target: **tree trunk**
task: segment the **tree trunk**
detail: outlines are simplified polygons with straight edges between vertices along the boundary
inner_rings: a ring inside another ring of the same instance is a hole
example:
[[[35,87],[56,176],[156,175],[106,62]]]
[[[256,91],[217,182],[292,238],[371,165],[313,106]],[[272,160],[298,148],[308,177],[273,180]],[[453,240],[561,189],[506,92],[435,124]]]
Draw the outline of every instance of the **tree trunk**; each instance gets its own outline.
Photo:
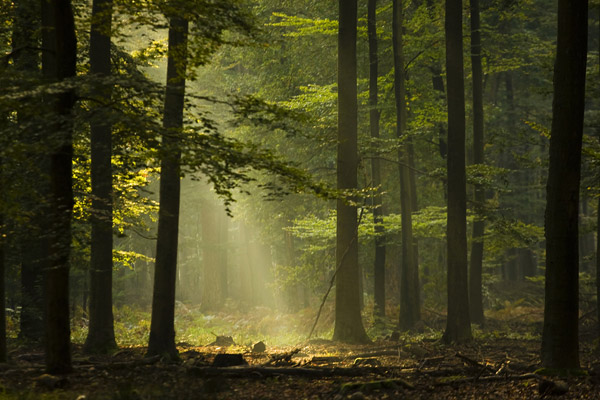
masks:
[[[380,113],[378,109],[378,42],[376,28],[376,18],[377,0],[368,0],[368,32],[369,54],[369,110],[370,134],[375,144],[379,137],[380,119]],[[383,211],[382,206],[382,199],[381,195],[377,194],[373,196],[373,216],[375,227],[375,249],[374,272],[374,311],[376,316],[385,317],[385,244],[385,231],[382,224]],[[372,180],[372,187],[377,188],[381,185],[381,170],[379,158],[375,155],[371,160]]]
[[[357,168],[358,164],[357,145],[357,73],[356,50],[357,24],[357,0],[339,0],[338,72],[338,137],[337,160],[337,189],[357,189]],[[362,323],[360,311],[358,253],[357,207],[348,204],[342,199],[337,199],[336,247],[336,265],[338,269],[336,277],[335,325],[333,339],[338,341],[352,343],[364,343],[369,341]]]
[[[483,98],[483,78],[481,56],[481,44],[479,0],[470,0],[471,28],[471,50],[473,89],[473,164],[484,164],[484,121]],[[483,240],[484,234],[484,219],[476,218],[473,224],[470,271],[469,272],[469,301],[471,321],[480,325],[484,325],[484,318],[482,292],[482,271],[484,244]],[[485,200],[485,189],[476,184],[474,196],[475,209],[483,210]]]
[[[579,294],[578,269],[579,265],[578,242],[578,216],[585,88],[587,44],[588,1],[573,2],[566,0],[558,0],[558,21],[557,50],[554,74],[553,114],[550,144],[550,160],[547,187],[547,202],[545,218],[546,256],[545,304],[541,354],[542,366],[553,368],[579,368],[578,323],[578,298]]]
[[[181,154],[179,137],[183,122],[183,113],[184,105],[188,22],[177,16],[170,17],[167,74],[167,85],[164,108],[164,126],[168,132],[163,136],[162,147],[161,172],[159,194],[160,200],[157,245],[152,306],[151,328],[148,347],[148,355],[161,355],[170,359],[178,359],[178,354],[175,344],[174,314],[177,267],[178,234],[180,195],[180,162]]]
[[[112,151],[111,124],[104,119],[91,122],[91,174],[92,196],[91,231],[91,252],[89,329],[84,348],[88,353],[106,353],[117,347],[115,339],[112,306],[112,249],[113,245],[112,222],[112,176],[111,155]],[[96,97],[101,108],[111,101],[112,87],[101,80],[111,75],[110,49],[111,39],[112,0],[94,0],[92,8],[92,21],[90,37],[90,72],[100,80]]]
[[[46,368],[49,373],[63,373],[71,370],[69,301],[69,262],[71,239],[71,219],[73,203],[72,178],[72,154],[73,156],[71,113],[76,99],[72,90],[67,90],[56,95],[55,107],[58,123],[52,129],[53,149],[51,155],[50,167],[52,219],[52,225],[50,241],[50,254],[51,266],[46,275]],[[44,68],[48,67],[58,82],[76,75],[76,41],[74,21],[70,0],[56,0],[50,3],[43,2],[42,10],[45,39],[43,46],[45,54],[53,52],[54,56],[47,54],[43,58]]]
[[[394,70],[394,86],[396,109],[396,130],[397,138],[404,141],[398,153],[401,197],[402,245],[402,263],[400,289],[400,307],[399,328],[406,330],[411,329],[420,318],[420,290],[418,274],[418,264],[413,243],[412,224],[412,213],[413,197],[411,191],[411,185],[409,167],[408,147],[404,133],[406,122],[405,76],[404,71],[402,28],[403,22],[403,4],[401,0],[393,0],[393,21],[392,25],[393,35]]]
[[[447,242],[448,263],[447,272],[448,306],[447,324],[443,337],[445,343],[468,341],[472,338],[469,315],[466,225],[466,179],[465,156],[465,110],[463,64],[462,21],[462,0],[447,0],[445,28],[446,36],[446,56],[448,111],[448,146],[447,169],[448,179]]]

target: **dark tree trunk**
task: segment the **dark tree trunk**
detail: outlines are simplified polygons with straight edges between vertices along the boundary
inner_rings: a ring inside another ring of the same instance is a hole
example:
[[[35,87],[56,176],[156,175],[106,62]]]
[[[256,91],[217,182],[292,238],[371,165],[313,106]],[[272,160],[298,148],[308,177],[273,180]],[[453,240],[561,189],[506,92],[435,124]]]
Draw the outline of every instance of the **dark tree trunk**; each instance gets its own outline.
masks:
[[[89,328],[84,348],[88,353],[107,353],[116,347],[112,307],[112,249],[113,245],[112,222],[112,168],[111,163],[112,143],[111,136],[112,124],[106,119],[91,121],[91,183],[92,187],[91,246]],[[90,37],[90,73],[95,75],[100,80],[97,86],[96,98],[101,108],[110,102],[112,90],[111,86],[101,80],[111,76],[111,60],[110,56],[111,36],[112,0],[94,0],[92,10],[92,21]]]
[[[357,72],[356,49],[357,27],[357,0],[339,0],[338,72],[338,138],[337,161],[337,189],[356,189],[358,160],[357,149]],[[364,343],[369,341],[363,326],[360,313],[358,251],[357,210],[356,206],[347,204],[343,199],[337,199],[336,252],[336,264],[338,268],[336,279],[335,325],[333,339],[338,341],[352,343]]]
[[[71,239],[71,218],[73,203],[72,178],[72,158],[73,152],[71,114],[75,99],[71,89],[57,95],[55,103],[56,117],[59,121],[52,129],[52,139],[53,147],[50,164],[52,223],[50,242],[50,254],[51,266],[46,275],[46,368],[49,373],[63,373],[71,370],[70,330],[69,305],[69,262]],[[42,2],[42,16],[50,17],[51,23],[45,26],[46,39],[54,39],[43,44],[44,53],[54,52],[54,57],[48,53],[42,60],[49,63],[48,68],[55,74],[53,78],[59,81],[76,76],[76,41],[74,21],[70,0],[57,0],[50,3]]]
[[[406,330],[411,329],[420,319],[420,290],[418,272],[418,264],[414,247],[412,229],[412,213],[413,197],[411,191],[411,184],[409,166],[408,146],[405,142],[398,153],[401,197],[402,243],[402,261],[400,295],[400,307],[399,328]],[[394,82],[396,110],[396,132],[398,139],[404,139],[404,132],[406,125],[405,75],[404,70],[402,29],[403,21],[403,5],[401,0],[393,0],[393,21],[392,25],[393,35],[394,73]]]
[[[462,25],[462,0],[447,0],[445,28],[446,34],[446,59],[447,81],[448,111],[448,149],[447,166],[448,180],[447,243],[448,261],[447,275],[448,303],[447,324],[442,340],[447,343],[468,341],[472,338],[470,323],[468,293],[467,245],[466,234],[466,179],[465,156],[465,112],[463,60]]]
[[[471,28],[471,50],[473,89],[473,164],[484,164],[484,121],[483,98],[483,78],[481,56],[481,44],[479,0],[470,0]],[[483,240],[484,232],[484,219],[475,219],[473,225],[469,279],[469,301],[471,321],[480,325],[484,325],[484,318],[482,292],[482,269],[484,244]],[[485,192],[483,187],[475,185],[474,201],[476,209],[482,210],[485,202]]]
[[[160,185],[159,192],[160,202],[154,285],[152,305],[151,330],[148,347],[148,355],[161,355],[170,359],[178,359],[178,354],[175,344],[174,314],[177,267],[178,235],[180,195],[180,163],[181,153],[179,136],[183,123],[183,115],[185,92],[188,22],[180,17],[174,16],[170,18],[167,75],[167,85],[164,108],[164,126],[167,131],[163,137]]]
[[[369,54],[369,106],[370,110],[369,117],[371,138],[376,142],[380,134],[380,113],[378,109],[378,42],[376,29],[377,25],[376,11],[377,7],[377,0],[368,0],[368,32]],[[373,195],[373,216],[375,227],[375,249],[374,272],[374,292],[375,316],[385,317],[385,243],[385,231],[382,224],[383,211],[382,206],[382,199],[380,195]],[[379,158],[375,155],[371,160],[372,180],[372,186],[377,189],[381,184],[381,170]]]
[[[558,0],[558,21],[557,50],[554,74],[553,114],[550,144],[550,160],[547,187],[547,202],[545,218],[546,256],[545,304],[541,354],[542,366],[553,368],[579,368],[578,323],[578,297],[579,293],[578,270],[579,263],[578,244],[578,215],[585,88],[587,44],[588,1],[573,2],[566,0]]]

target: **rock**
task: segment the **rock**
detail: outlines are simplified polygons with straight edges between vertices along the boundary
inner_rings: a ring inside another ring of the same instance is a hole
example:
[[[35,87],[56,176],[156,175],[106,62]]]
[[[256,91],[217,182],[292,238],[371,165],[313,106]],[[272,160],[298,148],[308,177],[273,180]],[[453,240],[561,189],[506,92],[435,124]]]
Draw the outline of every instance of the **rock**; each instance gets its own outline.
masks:
[[[212,346],[228,346],[235,345],[235,341],[234,343],[232,336],[216,336],[216,340],[209,345]]]
[[[255,344],[254,345],[252,349],[252,353],[264,353],[266,350],[266,345],[261,341]]]
[[[216,355],[211,366],[216,367],[227,367],[241,365],[247,365],[246,361],[241,354],[233,354],[221,353]]]

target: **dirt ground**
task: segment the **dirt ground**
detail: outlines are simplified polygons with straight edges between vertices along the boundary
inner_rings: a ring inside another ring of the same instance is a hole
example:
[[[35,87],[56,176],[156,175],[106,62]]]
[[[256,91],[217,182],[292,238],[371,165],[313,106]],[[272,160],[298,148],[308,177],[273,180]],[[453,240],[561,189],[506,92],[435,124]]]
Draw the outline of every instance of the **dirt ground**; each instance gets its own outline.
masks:
[[[584,370],[581,376],[556,377],[544,375],[539,369],[539,340],[499,338],[475,339],[466,346],[446,346],[432,339],[410,342],[380,340],[368,346],[351,346],[320,339],[290,348],[273,348],[266,344],[266,351],[253,353],[252,349],[235,346],[216,346],[193,347],[182,343],[179,348],[181,359],[180,363],[166,363],[156,358],[144,358],[145,348],[123,348],[111,356],[86,356],[74,348],[74,372],[64,376],[44,375],[42,352],[12,349],[10,363],[0,366],[0,399],[137,399],[354,399],[531,399],[552,398],[575,399],[600,399],[600,359],[595,339],[581,341],[581,365]],[[229,363],[228,357],[216,354],[238,354],[231,363],[244,362],[248,364],[216,368],[213,363]]]

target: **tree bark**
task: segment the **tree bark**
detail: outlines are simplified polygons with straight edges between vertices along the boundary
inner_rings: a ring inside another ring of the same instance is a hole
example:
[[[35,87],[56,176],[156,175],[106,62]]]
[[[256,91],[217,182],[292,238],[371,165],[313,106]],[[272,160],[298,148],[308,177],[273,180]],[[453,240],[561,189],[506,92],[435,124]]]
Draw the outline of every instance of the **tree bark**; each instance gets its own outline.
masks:
[[[588,1],[573,2],[566,0],[558,0],[558,20],[557,51],[554,72],[554,87],[553,110],[550,145],[550,160],[547,187],[547,202],[545,216],[546,256],[545,304],[541,354],[541,360],[544,367],[557,368],[579,368],[578,323],[579,268],[578,239],[578,217],[585,88],[587,44]]]
[[[357,168],[358,164],[357,145],[357,74],[356,48],[357,28],[357,0],[339,0],[338,72],[338,136],[337,159],[337,189],[357,189]],[[337,199],[336,247],[336,264],[338,268],[336,279],[335,322],[333,340],[351,343],[364,343],[369,341],[363,326],[360,313],[358,251],[357,210],[356,206],[347,204],[344,199]]]
[[[446,58],[448,109],[448,147],[447,168],[448,180],[447,241],[448,264],[447,271],[448,307],[447,324],[442,340],[447,343],[469,341],[472,337],[470,323],[468,293],[467,249],[466,230],[466,179],[465,156],[465,109],[463,63],[462,22],[462,0],[447,0],[445,28],[446,36]]]
[[[113,245],[112,222],[112,173],[111,156],[112,150],[111,123],[107,118],[91,122],[91,175],[92,197],[91,233],[90,297],[89,318],[89,329],[84,348],[87,353],[106,353],[117,347],[115,339],[112,306],[112,249]],[[90,72],[100,80],[96,97],[100,109],[111,101],[112,86],[101,81],[111,75],[111,60],[110,56],[111,38],[112,0],[94,0],[92,8],[92,21],[90,37]]]
[[[177,262],[180,191],[180,163],[181,153],[179,136],[183,123],[183,111],[184,107],[188,22],[184,19],[177,16],[170,17],[167,74],[167,85],[164,109],[164,126],[167,131],[163,137],[162,148],[161,172],[159,194],[160,200],[158,230],[154,285],[152,305],[151,330],[148,347],[148,355],[161,355],[170,359],[178,359],[178,354],[175,344],[174,316]]]
[[[393,0],[393,19],[392,23],[394,64],[394,86],[396,109],[396,133],[398,140],[405,140],[398,153],[400,181],[401,202],[402,238],[402,262],[401,275],[399,328],[406,330],[411,329],[420,319],[420,290],[418,272],[418,264],[413,242],[412,225],[412,213],[413,197],[411,191],[411,186],[409,166],[408,146],[404,133],[406,126],[406,105],[402,31],[403,27],[403,4],[401,0]]]
[[[377,0],[368,0],[368,32],[369,54],[369,110],[370,134],[375,144],[380,135],[380,112],[378,108],[378,42],[376,29],[377,25],[376,11],[377,9]],[[380,194],[373,195],[373,216],[375,227],[375,249],[374,272],[374,300],[375,316],[385,317],[385,255],[386,251],[385,246],[385,230],[382,224],[383,220],[382,198]],[[372,183],[372,187],[377,188],[381,185],[381,170],[380,161],[376,156],[371,159]]]
[[[481,56],[481,44],[479,0],[470,0],[471,28],[471,51],[473,90],[473,162],[480,165],[484,163],[484,120],[483,97],[483,78]],[[480,325],[484,325],[483,299],[482,294],[482,271],[484,244],[484,219],[476,218],[473,225],[469,279],[469,301],[471,321]],[[485,189],[479,185],[475,185],[474,197],[475,209],[483,210],[485,202]]]
[[[56,96],[55,106],[57,123],[52,129],[53,150],[51,155],[50,168],[52,219],[53,224],[50,239],[50,254],[51,266],[46,275],[46,342],[46,368],[49,373],[62,373],[71,371],[70,327],[69,308],[69,261],[71,241],[71,219],[73,203],[72,178],[72,157],[73,153],[71,113],[75,102],[75,97],[72,90],[67,89]],[[43,45],[44,53],[54,52],[43,57],[43,69],[47,66],[58,82],[76,76],[76,39],[74,21],[70,0],[56,0],[47,4],[42,2],[43,25],[46,37]],[[44,66],[44,61],[51,64]]]

